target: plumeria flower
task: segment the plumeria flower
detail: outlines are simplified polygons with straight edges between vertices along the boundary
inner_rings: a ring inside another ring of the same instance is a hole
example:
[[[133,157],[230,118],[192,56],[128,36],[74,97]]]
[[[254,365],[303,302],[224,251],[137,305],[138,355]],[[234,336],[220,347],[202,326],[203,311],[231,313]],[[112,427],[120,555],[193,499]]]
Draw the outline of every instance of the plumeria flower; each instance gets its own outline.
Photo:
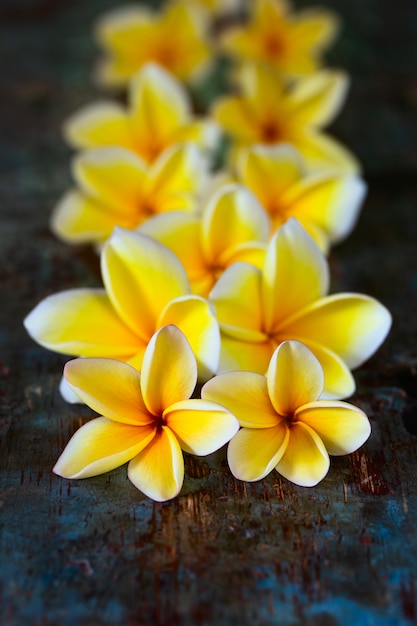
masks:
[[[163,245],[142,234],[117,228],[101,251],[101,269],[104,289],[94,288],[71,289],[48,297],[39,303],[25,319],[25,326],[31,337],[41,345],[56,352],[78,356],[112,358],[127,362],[140,370],[146,347],[155,331],[166,325],[171,324],[178,326],[187,338],[197,359],[200,380],[208,379],[215,373],[218,365],[220,340],[218,324],[211,305],[204,298],[192,294],[186,274],[180,262],[174,254]]]
[[[140,231],[158,240],[172,250],[182,262],[187,272],[193,291],[206,297],[218,278],[225,269],[237,261],[244,261],[260,267],[262,266],[271,226],[267,214],[252,193],[242,185],[224,185],[214,193],[205,206],[201,216],[180,212],[161,215],[146,221],[140,229]]]
[[[187,0],[191,3],[195,4],[209,13],[215,17],[219,17],[235,13],[241,11],[245,8],[245,0]]]
[[[161,12],[153,12],[139,3],[116,9],[102,16],[97,22],[95,32],[97,40],[105,52],[105,56],[99,65],[97,71],[97,79],[101,84],[112,87],[124,86],[132,75],[147,62],[155,62],[163,66],[183,81],[191,81],[201,77],[211,63],[213,55],[209,45],[207,31],[209,26],[205,13],[192,3],[181,0],[167,1]]]
[[[238,179],[254,193],[268,213],[275,230],[291,217],[296,217],[305,229],[309,233],[324,252],[328,252],[330,245],[341,241],[353,230],[366,192],[366,184],[357,174],[330,171],[308,174],[299,153],[289,145],[265,146],[258,145],[241,151],[236,165]]]
[[[353,393],[355,386],[350,370],[357,367],[372,355],[386,337],[391,323],[391,316],[385,307],[370,296],[353,293],[327,295],[329,284],[329,271],[326,259],[310,236],[305,231],[295,218],[290,218],[271,239],[268,245],[262,270],[248,263],[235,263],[223,273],[210,294],[210,299],[215,307],[222,335],[220,366],[219,371],[234,370],[248,370],[263,374],[267,371],[269,361],[276,347],[286,340],[297,340],[308,346],[319,360],[324,371],[324,398],[338,398],[347,397]]]
[[[350,404],[338,400],[319,400],[324,384],[323,370],[318,360],[306,346],[296,341],[285,341],[276,348],[269,364],[266,377],[252,372],[230,372],[219,375],[206,383],[202,390],[202,396],[205,400],[217,402],[226,407],[237,417],[242,428],[231,441],[228,448],[228,460],[230,468],[236,478],[247,481],[254,481],[264,478],[275,468],[281,475],[298,485],[307,487],[314,486],[325,477],[329,468],[329,455],[344,455],[353,452],[368,439],[371,429],[365,412]]]
[[[145,162],[150,163],[171,145],[193,140],[202,147],[213,149],[217,143],[218,131],[216,124],[211,120],[193,116],[189,97],[182,84],[172,75],[162,67],[149,62],[129,81],[129,108],[112,101],[100,101],[88,105],[72,115],[64,125],[64,134],[68,142],[75,148],[87,148],[117,146],[128,149],[138,154]]]
[[[314,8],[296,13],[291,13],[289,3],[285,0],[252,0],[250,4],[250,16],[248,22],[244,25],[232,26],[225,31],[221,39],[221,47],[225,52],[238,59],[245,59],[259,61],[267,64],[282,75],[291,77],[309,74],[317,70],[321,64],[321,54],[333,41],[338,31],[338,21],[335,15],[327,10]]]
[[[139,490],[157,502],[174,498],[183,486],[184,464],[182,450],[200,456],[212,453],[229,441],[239,428],[236,418],[226,409],[209,401],[190,398],[197,382],[197,368],[195,358],[187,340],[177,327],[170,325],[162,328],[153,335],[145,351],[141,373],[125,363],[109,359],[76,359],[66,364],[65,371],[66,379],[80,399],[101,415],[81,427],[72,438],[52,470],[62,477],[75,479],[95,476],[114,469],[127,462],[129,479]]]
[[[212,106],[212,113],[217,122],[234,141],[234,150],[256,144],[270,144],[289,143],[299,150],[310,169],[336,168],[346,171],[358,171],[359,165],[353,155],[333,138],[323,132],[322,128],[331,123],[341,108],[345,100],[348,84],[347,75],[340,71],[322,70],[289,86],[278,77],[272,70],[259,64],[252,63],[244,65],[238,75],[240,94],[220,97]]]
[[[66,192],[54,209],[51,218],[51,230],[61,239],[68,243],[91,243],[99,245],[110,236],[115,226],[133,229],[153,215],[174,210],[192,211],[196,210],[199,195],[203,193],[206,180],[208,164],[198,148],[191,143],[171,147],[164,151],[152,165],[148,165],[137,155],[126,149],[113,147],[87,150],[74,158],[73,165],[73,172],[77,187]]]

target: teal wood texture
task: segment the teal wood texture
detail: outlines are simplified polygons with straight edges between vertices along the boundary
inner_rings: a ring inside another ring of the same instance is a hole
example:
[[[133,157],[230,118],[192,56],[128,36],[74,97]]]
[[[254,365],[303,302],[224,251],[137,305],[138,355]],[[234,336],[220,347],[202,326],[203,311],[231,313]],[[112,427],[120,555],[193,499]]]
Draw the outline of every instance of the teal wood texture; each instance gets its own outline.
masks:
[[[416,321],[417,299],[416,45],[417,9],[413,0],[403,1],[400,7],[387,0],[352,0],[341,8],[336,0],[321,3],[340,11],[345,25],[340,40],[328,57],[329,63],[352,72],[352,90],[346,107],[332,130],[361,158],[370,190],[358,227],[345,243],[334,249],[330,258],[334,290],[356,290],[376,296],[392,311],[395,326],[381,350],[356,373],[358,388],[353,400],[369,414],[373,431],[366,445],[352,456],[333,459],[328,477],[314,489],[297,488],[275,474],[254,485],[235,481],[228,471],[223,452],[201,459],[186,458],[186,478],[181,495],[172,502],[157,505],[142,495],[127,481],[125,468],[85,481],[65,481],[50,471],[72,433],[92,412],[63,402],[57,389],[65,359],[35,345],[23,330],[22,318],[44,297],[61,289],[99,284],[97,259],[89,249],[71,249],[56,240],[47,228],[51,207],[70,182],[69,155],[58,130],[61,122],[71,111],[100,95],[90,78],[97,51],[90,35],[93,18],[115,4],[107,0],[6,2],[1,9],[0,55],[2,59],[0,111],[2,145],[0,158],[1,264],[0,404],[1,462],[1,623],[5,626],[174,626],[303,626],[409,626],[417,623],[417,342]]]

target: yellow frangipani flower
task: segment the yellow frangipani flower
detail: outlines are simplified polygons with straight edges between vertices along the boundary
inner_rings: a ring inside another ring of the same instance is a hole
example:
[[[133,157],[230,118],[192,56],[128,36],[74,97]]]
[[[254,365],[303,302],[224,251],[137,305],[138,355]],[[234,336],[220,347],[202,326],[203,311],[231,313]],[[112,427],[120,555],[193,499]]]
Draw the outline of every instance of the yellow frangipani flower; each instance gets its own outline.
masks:
[[[212,402],[199,399],[190,399],[197,381],[197,369],[196,362],[188,341],[177,327],[170,325],[162,328],[153,335],[146,349],[140,373],[126,363],[109,359],[76,359],[66,364],[65,378],[79,398],[102,415],[81,427],[72,438],[53,469],[57,475],[73,479],[95,476],[114,469],[127,462],[129,479],[139,490],[156,501],[164,501],[175,497],[183,486],[184,464],[182,450],[200,456],[212,453],[229,441],[239,428],[236,418],[226,409]]]
[[[340,71],[322,70],[309,77],[301,79],[295,84],[288,86],[271,70],[259,64],[252,63],[244,65],[238,75],[240,94],[221,97],[213,103],[212,112],[215,119],[234,142],[234,150],[254,144],[265,144],[270,145],[284,143],[293,145],[302,155],[309,169],[318,169],[329,168],[347,171],[359,171],[359,165],[353,155],[333,138],[324,133],[321,129],[330,123],[339,111],[345,100],[348,83],[347,75]]]
[[[161,242],[174,252],[181,261],[188,275],[193,292],[206,297],[223,271],[236,261],[248,262],[262,267],[267,242],[270,232],[270,224],[267,214],[250,191],[239,185],[225,185],[213,194],[205,206],[201,216],[180,212],[161,215],[146,221],[139,230]]]
[[[165,67],[182,81],[190,81],[199,77],[205,72],[212,61],[213,55],[208,42],[207,30],[209,25],[205,14],[191,3],[180,0],[171,0],[166,3],[161,12],[154,12],[139,4],[134,4],[114,10],[102,16],[97,22],[95,32],[98,43],[102,46],[105,56],[97,68],[97,79],[101,84],[112,87],[123,87],[134,73],[147,62],[155,62]]]
[[[71,116],[64,125],[64,134],[69,144],[76,148],[90,148],[116,146],[128,149],[138,154],[145,162],[150,163],[171,145],[191,141],[205,148],[214,149],[218,138],[218,127],[212,120],[194,117],[191,110],[191,104],[183,85],[172,75],[160,66],[148,62],[129,82],[129,105],[127,109],[117,102],[103,101],[89,104]]]
[[[137,155],[126,149],[113,147],[87,150],[74,158],[73,165],[73,173],[78,187],[65,193],[54,209],[51,218],[51,230],[61,239],[69,243],[87,243],[100,244],[110,236],[115,226],[131,229],[135,228],[152,215],[175,210],[192,211],[196,209],[198,196],[203,192],[206,181],[207,163],[197,146],[190,143],[170,147],[164,151],[152,165],[148,165]]]
[[[194,4],[196,5],[217,17],[218,16],[222,16],[239,11],[244,10],[245,0],[188,0],[189,4]]]
[[[329,247],[345,238],[352,230],[356,222],[366,191],[366,184],[357,174],[328,171],[310,174],[306,173],[299,153],[289,145],[267,146],[258,145],[241,151],[236,165],[238,179],[254,193],[268,213],[275,230],[291,217],[296,217],[305,229],[309,233],[324,252],[328,252]]]
[[[367,440],[371,431],[370,424],[364,412],[349,403],[340,401],[319,399],[324,383],[323,371],[318,360],[306,346],[296,341],[284,341],[273,353],[266,376],[250,372],[230,372],[219,375],[207,382],[202,390],[202,398],[216,402],[226,407],[237,417],[242,428],[232,439],[228,448],[228,462],[233,475],[240,480],[253,481],[264,478],[275,468],[281,475],[298,485],[309,487],[315,485],[327,475],[329,467],[329,455],[342,455],[352,453]]]
[[[211,305],[200,296],[192,295],[188,280],[182,265],[175,255],[163,245],[142,234],[117,228],[112,236],[106,243],[101,252],[101,267],[104,289],[92,288],[73,289],[50,296],[40,302],[24,321],[27,330],[33,339],[46,348],[60,353],[86,357],[102,357],[116,359],[127,362],[140,370],[145,349],[153,333],[164,325],[173,324],[179,327],[187,338],[197,359],[200,380],[210,378],[216,371],[219,357],[220,341],[218,324]]]
[[[225,52],[238,59],[243,59],[259,61],[267,64],[284,76],[297,76],[309,74],[317,70],[321,64],[320,55],[334,40],[338,30],[338,20],[334,14],[327,10],[315,8],[291,14],[289,2],[283,0],[251,0],[249,21],[244,25],[233,26],[226,30],[221,39],[221,47]]]
[[[373,298],[362,294],[350,293],[327,295],[329,284],[329,272],[326,259],[315,243],[294,217],[289,219],[274,235],[268,245],[262,270],[246,263],[235,263],[223,273],[210,294],[210,300],[215,307],[222,335],[220,363],[219,371],[236,370],[249,370],[265,375],[272,353],[284,340],[297,340],[307,345],[320,361],[325,376],[324,397],[329,398],[347,397],[353,393],[355,386],[350,370],[358,366],[373,354],[385,338],[390,327],[391,317],[387,309]]]

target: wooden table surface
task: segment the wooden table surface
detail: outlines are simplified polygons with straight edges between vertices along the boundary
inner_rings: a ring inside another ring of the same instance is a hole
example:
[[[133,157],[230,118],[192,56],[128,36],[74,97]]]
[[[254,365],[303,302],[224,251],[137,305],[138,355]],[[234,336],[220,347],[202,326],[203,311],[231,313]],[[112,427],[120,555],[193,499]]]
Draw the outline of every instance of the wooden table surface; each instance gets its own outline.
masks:
[[[406,626],[417,623],[417,143],[416,105],[417,101],[417,6],[414,1],[360,0],[321,2],[340,11],[346,27],[328,58],[331,64],[352,73],[352,88],[347,105],[332,130],[361,158],[370,190],[358,227],[347,241],[331,252],[333,290],[353,290],[372,294],[389,307],[395,319],[391,335],[377,354],[355,374],[359,386],[353,400],[369,414],[373,431],[368,443],[352,456],[333,459],[328,477],[314,489],[297,488],[275,474],[258,483],[244,484],[230,477],[222,452],[203,459],[186,461],[186,479],[180,496],[167,504],[156,504],[140,494],[127,479],[125,467],[88,481],[66,481],[51,473],[51,467],[89,409],[64,403],[57,388],[65,358],[38,347],[25,333],[21,320],[40,299],[61,289],[99,284],[96,258],[90,250],[74,250],[54,239],[47,226],[52,205],[70,184],[69,155],[58,130],[63,119],[77,107],[97,97],[98,89],[91,81],[91,68],[98,54],[90,34],[94,17],[116,3],[108,0],[8,0],[2,3],[0,25],[1,220],[0,391],[1,463],[1,623],[5,626],[123,626],[133,625],[230,626],[303,625]]]

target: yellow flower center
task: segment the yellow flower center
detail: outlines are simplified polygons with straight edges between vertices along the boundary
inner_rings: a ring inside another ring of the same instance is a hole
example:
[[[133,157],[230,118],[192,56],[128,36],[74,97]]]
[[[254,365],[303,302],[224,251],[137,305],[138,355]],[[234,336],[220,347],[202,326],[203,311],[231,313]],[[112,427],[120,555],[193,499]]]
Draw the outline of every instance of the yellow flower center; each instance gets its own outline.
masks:
[[[262,142],[268,144],[273,144],[279,142],[282,138],[282,132],[279,126],[275,120],[266,120],[260,124],[259,132]]]
[[[285,43],[283,39],[276,33],[270,33],[264,40],[263,44],[264,50],[267,56],[274,58],[281,55],[284,51],[285,47]]]
[[[162,431],[163,427],[167,425],[167,423],[165,419],[162,415],[158,416],[153,416],[154,426],[157,433],[159,433]]]

